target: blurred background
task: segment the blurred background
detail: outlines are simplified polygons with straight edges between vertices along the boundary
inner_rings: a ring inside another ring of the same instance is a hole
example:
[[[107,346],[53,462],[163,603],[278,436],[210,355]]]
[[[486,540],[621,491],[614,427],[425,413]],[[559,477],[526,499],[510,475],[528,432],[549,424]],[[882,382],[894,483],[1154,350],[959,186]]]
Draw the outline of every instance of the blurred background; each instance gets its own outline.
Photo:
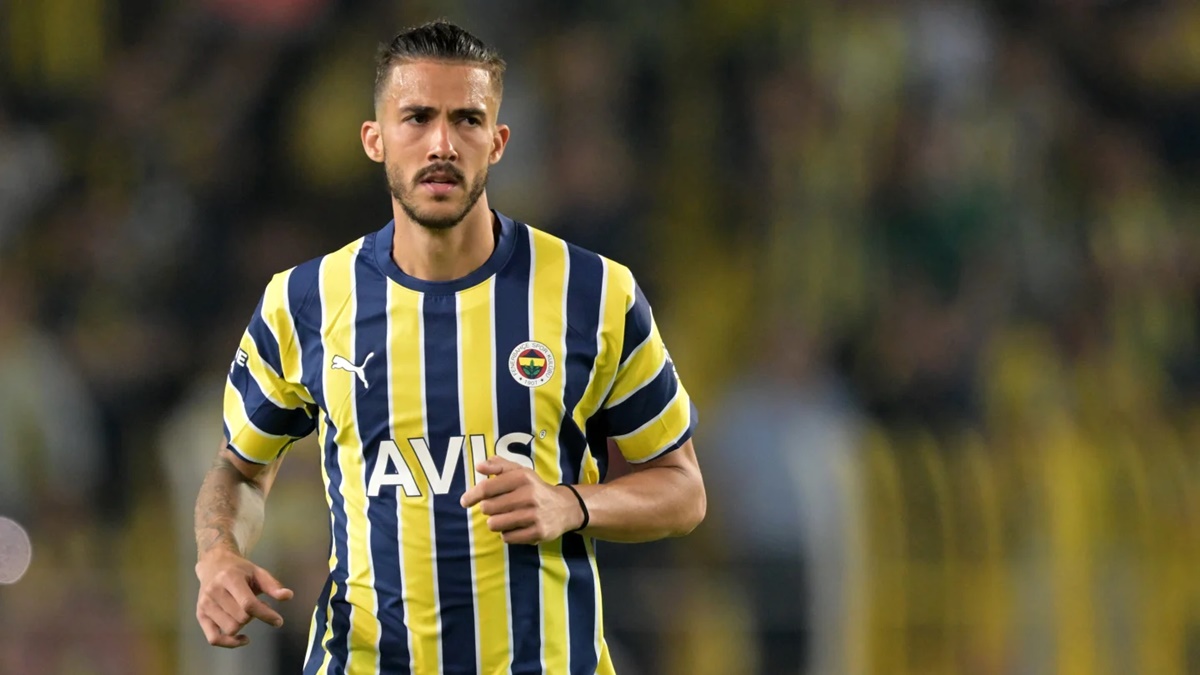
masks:
[[[241,0],[0,0],[0,515],[21,523],[33,541],[33,564],[18,582],[0,586],[0,673],[23,674],[298,673],[313,602],[325,572],[328,529],[314,443],[292,452],[269,503],[266,535],[254,557],[298,592],[281,631],[252,630],[253,645],[234,654],[209,648],[195,622],[191,504],[219,437],[222,376],[269,275],[379,228],[391,217],[382,171],[362,155],[357,128],[370,114],[374,48],[403,27],[445,15],[499,47],[510,64],[501,119],[513,128],[512,143],[489,188],[496,209],[629,264],[646,290],[680,372],[703,414],[696,442],[709,487],[709,519],[689,538],[654,545],[600,547],[608,637],[623,674],[1200,674],[1200,21],[1200,3],[1178,0],[663,0],[658,2]],[[12,566],[19,536],[0,528],[0,562]]]

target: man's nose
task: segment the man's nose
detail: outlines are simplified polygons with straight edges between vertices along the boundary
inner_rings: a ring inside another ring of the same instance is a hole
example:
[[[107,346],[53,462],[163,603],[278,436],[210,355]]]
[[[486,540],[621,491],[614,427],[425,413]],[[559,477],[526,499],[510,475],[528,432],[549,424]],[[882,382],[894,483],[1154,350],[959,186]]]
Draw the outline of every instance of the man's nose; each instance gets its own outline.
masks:
[[[427,159],[432,161],[454,162],[457,158],[457,153],[453,145],[452,139],[451,128],[447,121],[441,120],[433,126],[431,143]]]

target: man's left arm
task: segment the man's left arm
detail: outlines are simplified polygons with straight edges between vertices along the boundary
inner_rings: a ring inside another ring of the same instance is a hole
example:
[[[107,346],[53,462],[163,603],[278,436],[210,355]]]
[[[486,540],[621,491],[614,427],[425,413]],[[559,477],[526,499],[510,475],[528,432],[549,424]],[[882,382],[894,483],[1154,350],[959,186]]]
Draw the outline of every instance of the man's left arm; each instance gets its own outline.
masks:
[[[584,534],[607,541],[633,543],[686,535],[699,525],[706,513],[706,495],[701,473],[693,445],[690,439],[676,450],[644,463],[630,465],[631,472],[607,483],[578,485],[574,486],[584,501],[590,517]]]
[[[589,523],[580,533],[599,539],[618,542],[635,543],[688,534],[703,520],[706,510],[706,497],[702,477],[691,439],[675,450],[640,464],[631,465],[632,471],[608,483],[573,485],[584,505],[568,487],[545,483],[534,471],[502,458],[494,457],[478,464],[477,471],[490,477],[468,490],[460,501],[465,508],[477,505],[488,518],[488,528],[500,533],[506,543],[534,544],[555,539],[578,528],[583,523],[585,506]]]

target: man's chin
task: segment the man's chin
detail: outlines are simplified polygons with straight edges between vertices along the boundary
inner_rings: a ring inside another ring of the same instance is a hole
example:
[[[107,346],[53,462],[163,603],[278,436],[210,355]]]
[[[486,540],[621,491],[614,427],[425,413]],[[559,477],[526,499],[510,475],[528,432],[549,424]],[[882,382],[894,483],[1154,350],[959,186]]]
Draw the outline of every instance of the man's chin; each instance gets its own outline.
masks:
[[[406,212],[413,221],[426,228],[441,230],[453,228],[461,222],[466,214],[462,211],[461,206],[451,205],[447,199],[442,208],[405,208]]]

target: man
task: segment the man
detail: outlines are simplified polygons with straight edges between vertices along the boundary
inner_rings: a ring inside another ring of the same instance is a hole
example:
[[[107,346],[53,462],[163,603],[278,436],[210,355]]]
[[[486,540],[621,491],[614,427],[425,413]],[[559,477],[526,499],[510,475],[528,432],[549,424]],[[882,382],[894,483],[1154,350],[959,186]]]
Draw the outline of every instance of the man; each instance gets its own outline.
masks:
[[[504,63],[494,51],[455,25],[439,22],[402,32],[379,55],[375,88],[376,120],[363,123],[360,136],[367,156],[385,166],[395,220],[341,249],[277,275],[270,281],[231,365],[225,400],[225,439],[200,491],[196,507],[198,620],[210,644],[235,648],[248,642],[239,632],[253,617],[278,627],[283,619],[257,595],[287,601],[293,593],[245,557],[263,526],[264,503],[282,457],[293,442],[318,428],[332,537],[329,576],[314,614],[305,673],[612,673],[605,643],[593,539],[633,542],[687,534],[704,518],[706,497],[691,440],[696,414],[664,347],[646,302],[627,268],[491,211],[485,191],[488,168],[501,159],[511,131],[497,122]],[[610,438],[635,470],[602,485]]]

